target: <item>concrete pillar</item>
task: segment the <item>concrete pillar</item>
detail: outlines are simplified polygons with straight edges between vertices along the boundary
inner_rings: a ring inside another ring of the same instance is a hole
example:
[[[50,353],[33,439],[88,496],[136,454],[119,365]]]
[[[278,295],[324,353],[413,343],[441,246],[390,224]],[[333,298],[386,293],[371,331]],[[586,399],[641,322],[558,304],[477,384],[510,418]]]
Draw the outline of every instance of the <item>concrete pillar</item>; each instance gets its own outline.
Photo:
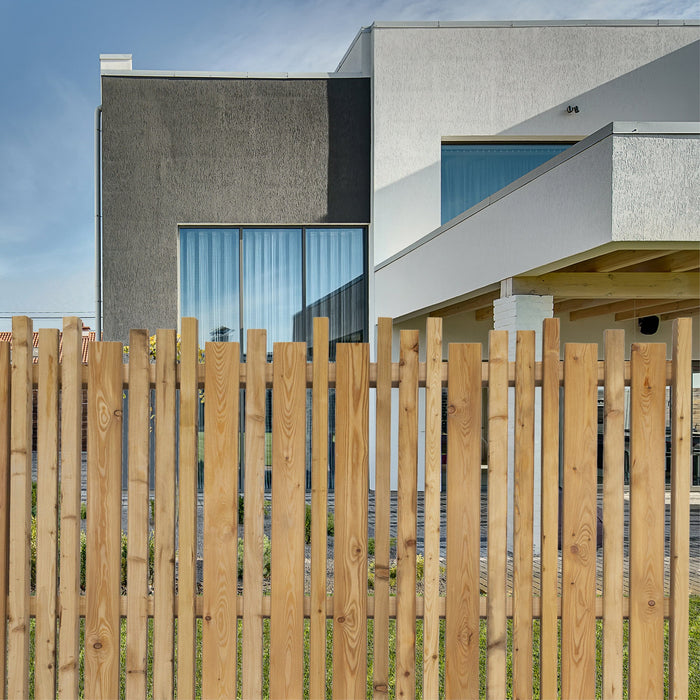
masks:
[[[553,296],[514,295],[503,297],[494,301],[494,330],[505,330],[509,332],[509,361],[515,361],[516,345],[516,331],[521,330],[534,330],[536,337],[536,360],[540,362],[542,347],[542,328],[544,319],[553,316]],[[534,470],[534,496],[533,529],[534,553],[538,556],[540,551],[541,457],[541,395],[538,388],[535,399]],[[513,526],[514,420],[514,389],[509,389],[508,474],[508,529],[507,544],[509,552],[513,552]]]

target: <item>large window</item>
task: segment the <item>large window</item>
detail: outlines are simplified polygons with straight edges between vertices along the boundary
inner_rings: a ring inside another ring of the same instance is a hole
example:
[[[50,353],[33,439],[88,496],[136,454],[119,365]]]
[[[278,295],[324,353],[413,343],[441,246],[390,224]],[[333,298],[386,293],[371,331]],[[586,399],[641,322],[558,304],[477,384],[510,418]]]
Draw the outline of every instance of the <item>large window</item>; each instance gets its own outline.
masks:
[[[478,144],[443,144],[441,156],[441,223],[445,223],[553,157],[569,147],[569,143],[505,143],[493,144],[482,143]]]

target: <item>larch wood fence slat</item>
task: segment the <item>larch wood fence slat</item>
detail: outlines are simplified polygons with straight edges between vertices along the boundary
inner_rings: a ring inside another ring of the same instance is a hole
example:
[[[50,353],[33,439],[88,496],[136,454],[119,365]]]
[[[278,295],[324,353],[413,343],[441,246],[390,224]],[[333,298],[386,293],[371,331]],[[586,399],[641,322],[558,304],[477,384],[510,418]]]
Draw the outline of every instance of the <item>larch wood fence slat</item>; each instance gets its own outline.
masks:
[[[486,362],[479,344],[450,344],[444,362],[441,319],[427,320],[425,362],[420,361],[418,331],[393,332],[391,319],[378,319],[375,363],[366,344],[337,344],[335,362],[329,362],[329,323],[314,319],[312,362],[303,343],[277,343],[269,360],[265,331],[248,331],[244,360],[238,343],[207,343],[201,363],[196,319],[183,319],[179,359],[175,331],[158,331],[154,364],[146,331],[131,331],[128,357],[117,342],[92,343],[86,368],[81,363],[82,322],[65,318],[60,364],[58,332],[41,330],[37,362],[33,364],[31,320],[13,318],[13,346],[0,342],[0,615],[0,697],[78,697],[81,685],[87,698],[155,698],[230,697],[322,698],[329,678],[334,698],[364,697],[368,692],[369,625],[373,630],[371,696],[385,699],[393,682],[397,698],[476,698],[485,680],[487,698],[532,698],[535,663],[539,664],[540,696],[571,698],[594,697],[597,654],[603,661],[602,698],[621,698],[627,682],[630,697],[688,697],[689,522],[692,324],[687,318],[674,321],[670,362],[664,344],[634,343],[627,363],[622,331],[606,331],[603,362],[594,344],[560,345],[558,320],[549,318],[543,326],[542,361],[536,363],[534,331],[517,332],[515,362],[508,362],[508,333],[491,331]],[[602,597],[596,594],[598,397],[604,398]],[[88,393],[87,501],[85,595],[81,594],[81,417],[83,387]],[[330,436],[335,466],[334,590],[327,593],[327,534],[330,407],[335,400],[335,434]],[[664,571],[665,406],[668,386],[671,398],[671,522],[669,570]],[[629,386],[630,466],[629,598],[623,598],[626,390]],[[507,595],[508,465],[509,419],[513,430],[513,596]],[[32,394],[37,396],[36,574],[31,576],[29,543],[32,536]],[[487,416],[487,562],[481,549],[482,416]],[[244,476],[243,576],[238,580],[238,470]],[[396,561],[390,547],[392,453],[397,463]],[[535,430],[541,430],[542,500],[533,502]],[[417,501],[418,466],[425,459],[424,542],[420,547]],[[311,548],[304,550],[306,464],[311,466]],[[558,562],[560,440],[563,444],[562,564]],[[371,566],[369,499],[374,498],[374,591],[367,587]],[[264,524],[271,526],[271,577],[264,578]],[[513,668],[509,678],[505,661],[508,617],[513,619]],[[480,619],[487,622],[485,679],[480,677]],[[271,509],[265,499],[266,451],[272,450]],[[416,554],[425,554],[424,589],[417,595]],[[541,548],[540,588],[533,579],[533,545]],[[669,673],[664,687],[664,619],[668,619]],[[533,620],[540,618],[540,658],[533,658]],[[418,624],[423,624],[423,669],[416,669]],[[198,507],[197,472],[204,458],[203,512]],[[128,560],[121,562],[121,519],[127,523]],[[128,452],[125,511],[122,502],[123,444]],[[541,540],[533,544],[533,525],[541,508]],[[153,669],[148,669],[149,624],[153,624]],[[603,619],[603,646],[596,649],[596,619]],[[310,557],[310,586],[304,594],[305,557]],[[149,463],[155,464],[155,492],[149,491]],[[629,645],[626,651],[622,623],[629,618]],[[446,532],[441,534],[441,503],[446,504]],[[671,577],[670,597],[664,597],[664,573]],[[327,627],[332,625],[333,649],[326,649]],[[241,644],[241,678],[237,678],[237,645]],[[629,653],[629,673],[623,678],[624,651]],[[395,569],[397,595],[389,595]],[[390,675],[390,646],[397,662]],[[401,361],[391,363],[394,343]],[[509,391],[516,399],[509,417]],[[201,666],[197,631],[201,623]],[[445,473],[446,502],[440,492]]]

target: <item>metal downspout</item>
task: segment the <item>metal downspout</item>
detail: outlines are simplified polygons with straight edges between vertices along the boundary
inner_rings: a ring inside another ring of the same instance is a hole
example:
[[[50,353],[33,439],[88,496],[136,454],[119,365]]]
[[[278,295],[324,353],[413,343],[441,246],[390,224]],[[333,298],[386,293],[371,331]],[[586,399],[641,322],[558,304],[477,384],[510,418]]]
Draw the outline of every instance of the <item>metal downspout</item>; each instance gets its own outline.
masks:
[[[96,340],[102,340],[102,243],[101,198],[101,125],[102,105],[95,109],[95,170],[94,174],[95,180],[94,186],[95,198],[95,291],[96,313]]]

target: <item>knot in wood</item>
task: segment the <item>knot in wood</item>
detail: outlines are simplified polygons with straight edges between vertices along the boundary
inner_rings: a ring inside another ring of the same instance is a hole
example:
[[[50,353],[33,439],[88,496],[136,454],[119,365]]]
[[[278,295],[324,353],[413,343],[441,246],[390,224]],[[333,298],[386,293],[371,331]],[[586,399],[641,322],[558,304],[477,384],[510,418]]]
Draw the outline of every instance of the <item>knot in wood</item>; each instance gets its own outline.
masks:
[[[102,648],[102,644],[99,642],[95,642],[97,643],[94,643],[93,647],[98,650]]]
[[[120,418],[122,415],[122,410],[118,409],[113,412],[113,414],[114,416]]]
[[[576,545],[572,545],[570,548],[570,552],[575,555],[579,553],[579,547]]]
[[[339,616],[336,621],[341,624],[345,622],[345,617],[343,616]]]
[[[456,413],[456,407],[452,404],[450,404],[447,408],[447,410],[448,414],[452,415],[452,414]]]
[[[649,599],[648,604],[650,607],[654,607],[655,605],[655,600],[650,600]]]

